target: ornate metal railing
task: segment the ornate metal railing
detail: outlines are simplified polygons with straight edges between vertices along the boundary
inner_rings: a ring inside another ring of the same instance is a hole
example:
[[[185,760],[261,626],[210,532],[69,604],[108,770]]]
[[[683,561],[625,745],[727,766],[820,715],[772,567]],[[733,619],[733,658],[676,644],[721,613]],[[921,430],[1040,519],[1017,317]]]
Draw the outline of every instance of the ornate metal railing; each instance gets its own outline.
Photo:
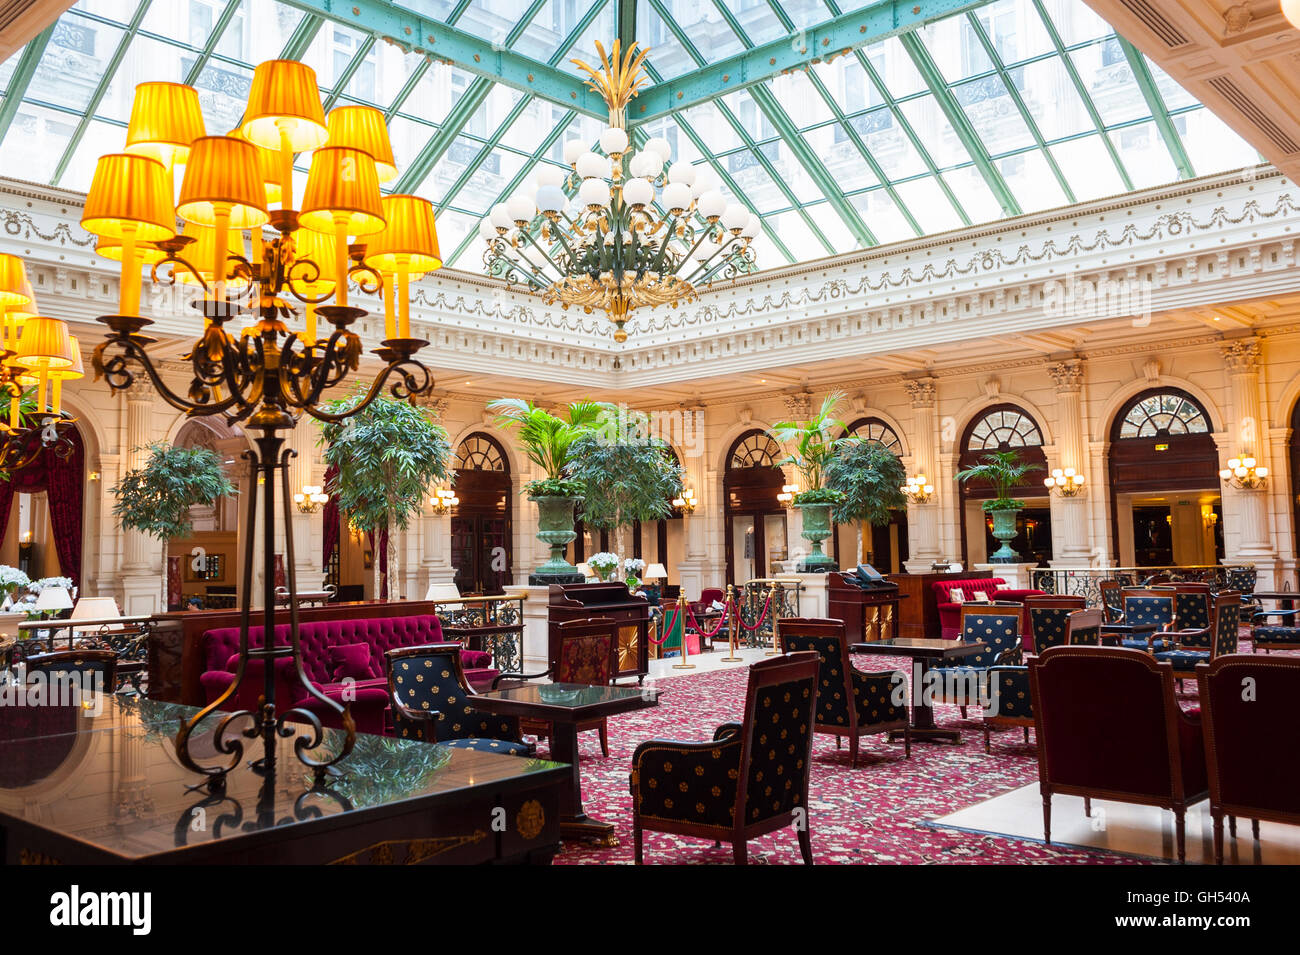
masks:
[[[739,618],[743,626],[739,627],[739,639],[748,647],[770,646],[773,638],[773,620],[777,617],[800,616],[799,609],[802,584],[798,578],[790,577],[752,579],[736,587]],[[772,604],[769,610],[767,603],[769,590],[772,594]]]
[[[143,694],[148,690],[147,647],[154,623],[151,616],[127,616],[123,617],[91,619],[61,619],[28,621],[18,624],[18,638],[12,649],[10,664],[16,665],[26,658],[43,653],[69,649],[110,649],[118,656],[116,692],[131,690]]]
[[[435,603],[434,612],[442,621],[444,635],[449,639],[460,641],[468,648],[491,653],[494,667],[505,672],[521,672],[523,660],[523,602],[526,598],[525,594],[467,597]]]
[[[1031,587],[1051,594],[1084,596],[1090,606],[1101,606],[1100,586],[1101,581],[1114,580],[1125,586],[1139,586],[1147,583],[1170,582],[1207,582],[1215,589],[1227,588],[1231,571],[1254,570],[1254,564],[1235,564],[1231,565],[1197,565],[1150,567],[1107,567],[1074,569],[1058,568],[1043,568],[1032,570]]]

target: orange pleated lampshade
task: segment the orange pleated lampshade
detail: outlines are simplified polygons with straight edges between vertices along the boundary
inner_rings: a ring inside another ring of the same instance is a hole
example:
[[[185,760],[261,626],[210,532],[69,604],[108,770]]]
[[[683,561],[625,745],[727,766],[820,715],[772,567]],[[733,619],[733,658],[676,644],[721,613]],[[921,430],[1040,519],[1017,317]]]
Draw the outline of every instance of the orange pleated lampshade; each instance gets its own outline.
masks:
[[[215,255],[215,245],[216,233],[214,228],[200,225],[188,224],[183,234],[196,239],[179,254],[188,262],[197,268],[204,281],[210,284],[213,280],[212,265]],[[227,255],[248,256],[242,233],[233,233],[228,235]],[[188,269],[176,269],[176,279],[182,283],[197,285],[199,280]],[[249,283],[243,277],[233,278],[228,276],[227,289],[236,290],[244,287]]]
[[[262,179],[266,194],[266,200],[268,204],[280,202],[282,190],[280,179],[280,169],[278,152],[253,144],[258,156],[260,174]],[[242,139],[251,143],[243,133],[242,126],[230,131],[229,136]]]
[[[13,364],[35,371],[43,367],[52,370],[72,367],[74,362],[72,339],[67,323],[61,320],[36,316],[26,321]]]
[[[27,296],[28,300],[26,304],[8,306],[4,311],[4,317],[11,322],[16,322],[20,329],[28,319],[39,315],[39,310],[34,293],[28,280],[24,277],[23,281],[24,289],[23,293]],[[5,346],[0,342],[0,349]]]
[[[392,195],[383,198],[382,204],[387,226],[367,243],[366,264],[379,271],[393,273],[404,267],[414,276],[441,268],[442,262],[436,231],[433,206],[428,200],[412,195]]]
[[[304,228],[296,230],[293,234],[295,249],[295,260],[311,260],[320,270],[309,270],[304,266],[292,269],[290,274],[296,284],[309,286],[311,295],[317,296],[331,292],[335,288],[336,276],[335,251],[332,238],[323,233]],[[309,283],[305,279],[310,273],[320,276],[317,281]]]
[[[120,239],[132,231],[137,241],[162,241],[175,235],[175,216],[165,168],[160,161],[145,156],[119,153],[101,156],[98,160],[84,207],[81,225],[88,231],[100,236]]]
[[[23,259],[7,253],[0,253],[0,307],[26,305],[31,302],[30,285],[27,279]]]
[[[122,258],[122,243],[119,238],[109,237],[99,237],[96,242],[95,249],[98,254],[105,258],[115,261],[120,262]],[[167,255],[164,251],[151,243],[144,243],[136,247],[136,255],[144,265],[153,265],[162,260]]]
[[[334,235],[336,218],[346,218],[346,232],[352,236],[371,235],[385,227],[375,164],[370,155],[354,148],[330,146],[314,151],[302,205],[299,223],[302,227]]]
[[[196,140],[192,145],[176,211],[186,221],[201,225],[215,225],[217,205],[222,204],[230,208],[229,227],[237,229],[257,228],[268,221],[266,198],[257,151],[252,144],[244,140],[226,136],[208,136]]]
[[[252,143],[279,152],[281,147],[281,129],[287,133],[291,148],[296,152],[319,148],[327,142],[328,133],[314,70],[302,62],[290,60],[270,60],[260,63],[255,69],[242,125],[243,135]]]
[[[193,87],[172,82],[148,82],[137,85],[126,136],[126,152],[154,158],[169,166],[186,163],[192,141],[206,135],[197,92]]]
[[[390,182],[397,177],[397,170],[383,113],[374,107],[358,105],[348,105],[333,109],[328,116],[329,145],[352,147],[367,153],[374,159],[379,183]]]

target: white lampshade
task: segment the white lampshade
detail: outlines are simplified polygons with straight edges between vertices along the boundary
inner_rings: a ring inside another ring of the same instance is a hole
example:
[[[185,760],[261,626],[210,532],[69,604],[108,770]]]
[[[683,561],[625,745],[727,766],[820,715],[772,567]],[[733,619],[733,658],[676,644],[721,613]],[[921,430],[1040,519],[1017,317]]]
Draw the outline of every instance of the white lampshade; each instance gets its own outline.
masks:
[[[607,154],[611,155],[623,153],[627,148],[629,142],[626,130],[616,127],[608,127],[600,134],[599,141],[601,149]]]
[[[1280,8],[1283,15],[1291,24],[1295,28],[1300,29],[1300,0],[1281,0]]]
[[[58,587],[47,587],[39,593],[34,610],[43,612],[60,611],[73,607],[73,601],[68,591]]]
[[[689,206],[690,202],[690,187],[683,183],[671,183],[663,188],[661,199],[663,206],[676,215]]]
[[[546,185],[538,188],[537,199],[537,206],[543,212],[556,212],[564,209],[567,204],[567,198],[562,188],[557,185]]]
[[[610,196],[610,188],[607,182],[599,178],[588,178],[583,181],[579,191],[580,202],[585,206],[602,206],[608,203]]]
[[[683,161],[673,162],[669,169],[669,181],[682,183],[688,186],[692,186],[695,182],[697,173],[695,167],[689,163]]]
[[[717,190],[719,183],[718,177],[707,163],[701,163],[695,166],[695,178],[692,188],[693,195],[697,198],[707,192]]]
[[[666,579],[668,575],[666,569],[662,563],[651,563],[644,572],[643,579],[649,581]]]
[[[498,228],[509,228],[513,225],[513,221],[509,215],[507,203],[496,203],[492,208],[489,217],[492,225]]]
[[[514,224],[529,222],[536,212],[536,207],[531,199],[523,195],[515,195],[506,202],[507,214]]]
[[[750,216],[749,210],[741,203],[728,203],[725,208],[721,218],[723,228],[741,230],[748,224]]]
[[[428,601],[437,601],[442,602],[459,600],[461,596],[456,583],[430,583],[424,599]]]
[[[490,219],[486,217],[480,221],[478,228],[478,233],[481,238],[485,240],[493,240],[497,238],[498,234]]]
[[[574,164],[582,154],[589,151],[588,146],[578,139],[569,139],[564,143],[562,155],[564,162],[570,165]]]
[[[633,206],[641,206],[648,205],[653,199],[653,188],[648,180],[641,178],[635,178],[628,181],[623,188],[623,196],[626,202]]]
[[[609,160],[597,153],[591,152],[585,152],[577,159],[576,168],[579,176],[583,178],[598,178],[607,176],[610,171]]]
[[[652,151],[643,149],[633,154],[629,164],[629,171],[632,176],[647,178],[652,178],[658,175],[663,166],[663,160],[658,154]]]
[[[78,599],[69,618],[74,620],[85,619],[111,619],[119,618],[121,614],[115,599],[107,596],[100,596],[92,597],[86,596]]]
[[[538,166],[535,173],[535,180],[539,189],[549,186],[558,187],[562,185],[566,176],[565,171],[559,167],[548,163],[543,163]]]
[[[762,218],[756,213],[752,213],[748,222],[741,232],[742,236],[751,239],[757,237],[761,231],[762,225]]]
[[[698,210],[701,215],[709,219],[720,217],[725,210],[727,204],[723,195],[714,189],[699,196],[698,201]]]
[[[667,140],[662,137],[652,137],[645,143],[645,150],[655,152],[666,164],[671,159],[672,149],[671,145]]]

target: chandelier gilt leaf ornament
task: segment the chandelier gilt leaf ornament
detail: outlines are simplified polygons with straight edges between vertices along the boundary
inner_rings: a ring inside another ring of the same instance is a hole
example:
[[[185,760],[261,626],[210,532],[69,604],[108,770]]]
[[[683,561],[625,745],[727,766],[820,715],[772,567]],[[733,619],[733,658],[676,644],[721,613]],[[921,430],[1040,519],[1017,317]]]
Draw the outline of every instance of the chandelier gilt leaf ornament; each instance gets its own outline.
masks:
[[[598,68],[576,59],[571,61],[588,77],[585,84],[601,95],[609,110],[609,126],[599,135],[598,152],[576,138],[565,142],[563,156],[571,171],[544,162],[536,168],[536,197],[521,193],[495,205],[478,229],[486,244],[484,262],[489,275],[539,291],[545,303],[581,307],[587,314],[602,309],[615,325],[614,341],[627,341],[625,325],[634,309],[692,302],[700,286],[749,273],[756,268],[751,242],[761,228],[761,219],[742,204],[725,200],[709,168],[671,159],[671,145],[663,137],[650,137],[641,148],[634,148],[627,126],[627,106],[647,81],[643,64],[649,50],[638,51],[635,41],[624,52],[616,39],[609,54],[597,42]]]

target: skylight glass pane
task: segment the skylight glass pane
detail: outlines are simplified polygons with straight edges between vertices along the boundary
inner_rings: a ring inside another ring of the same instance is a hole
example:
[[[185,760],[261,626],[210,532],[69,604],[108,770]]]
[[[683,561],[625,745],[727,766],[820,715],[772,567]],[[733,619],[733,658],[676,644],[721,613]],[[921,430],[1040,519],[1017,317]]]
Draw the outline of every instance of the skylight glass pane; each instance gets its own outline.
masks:
[[[220,5],[202,0],[170,0],[170,2],[153,2],[139,26],[141,31],[182,43],[196,49],[203,49],[213,32],[221,11]]]
[[[826,201],[810,204],[804,207],[837,254],[852,252],[863,247],[851,231],[837,210]]]
[[[742,51],[744,46],[714,4],[697,0],[662,0],[662,6],[705,61],[711,63]],[[657,12],[651,11],[649,3],[641,3],[638,8],[638,40],[642,22],[650,19],[649,14],[657,18]]]
[[[1024,66],[1013,68],[1011,75],[1027,108],[1044,139],[1050,141],[1096,129],[1095,125],[1073,83],[1063,62],[1054,56]]]
[[[445,21],[454,6],[451,0],[403,0],[402,5],[422,15],[433,19]]]
[[[1001,207],[980,171],[972,164],[942,173],[944,178],[973,225],[998,220],[1003,215]]]
[[[1009,65],[1051,52],[1054,48],[1050,37],[1035,7],[1024,0],[998,0],[974,11],[1003,64]]]
[[[27,89],[26,98],[79,111],[84,110],[125,32],[121,29],[74,15],[66,15],[60,19]]]
[[[193,53],[148,37],[137,35],[132,41],[119,67],[110,81],[96,112],[98,116],[127,122],[133,104],[136,84],[148,81],[183,82],[195,58]]]
[[[1113,131],[1109,134],[1136,188],[1140,188],[1172,182],[1178,179],[1177,171],[1170,154],[1154,122],[1147,122]]]
[[[223,134],[234,128],[242,118],[252,80],[252,69],[210,60],[205,66],[194,84],[198,92],[207,131],[212,134]]]
[[[441,124],[476,77],[461,68],[435,62],[423,74],[401,108],[401,112],[416,119]]]
[[[23,102],[18,109],[5,138],[4,148],[0,150],[0,175],[32,182],[49,182],[56,166],[79,122],[76,116]]]
[[[732,125],[721,113],[713,103],[705,103],[684,112],[684,117],[708,149],[716,153],[724,152],[744,145],[743,140]]]
[[[796,200],[802,203],[811,202],[823,197],[823,193],[815,184],[810,174],[786,142],[780,140],[757,147],[759,151],[765,156],[773,167],[775,176],[794,194]]]
[[[504,46],[508,36],[530,5],[519,0],[473,0],[456,23],[456,28],[496,44]]]
[[[1035,149],[994,161],[995,166],[1023,211],[1027,213],[1067,205],[1069,201],[1043,153]]]
[[[899,107],[918,138],[925,146],[933,162],[941,169],[971,162],[971,157],[961,142],[942,109],[931,94],[904,101]]]
[[[772,224],[776,233],[798,261],[805,261],[822,257],[828,254],[824,245],[816,237],[797,211],[793,210],[772,217]],[[814,222],[821,222],[837,214],[826,205],[822,205],[811,214]]]
[[[783,36],[788,36],[789,32],[774,11],[770,3],[747,0],[737,3],[733,0],[729,5],[733,17],[739,22],[741,28],[752,44],[762,44]]]
[[[993,65],[970,21],[965,16],[954,16],[929,24],[916,32],[947,82],[952,83],[963,79],[993,71]]]
[[[542,100],[532,99],[500,140],[502,145],[530,154],[551,134],[566,112],[565,108]],[[562,146],[552,146],[551,155],[557,160],[562,159]]]
[[[10,80],[25,49],[24,47],[15,52],[9,59],[0,64],[0,92],[7,90]]]
[[[440,160],[435,165],[415,192],[439,204],[445,199],[447,192],[468,166],[478,155],[483,147],[481,143],[459,136],[449,147]]]
[[[499,127],[524,94],[520,91],[496,83],[491,89],[486,98],[464,125],[462,132],[484,139],[492,135]]]
[[[819,78],[841,110],[847,114],[856,113],[884,103],[884,99],[855,56],[841,56],[828,63],[817,63],[813,68]]]
[[[394,154],[395,161],[399,171],[399,175],[407,169],[427,142],[437,131],[435,127],[416,122],[403,117],[393,117],[388,123],[390,141]]]
[[[332,21],[327,21],[317,33],[303,60],[316,71],[318,85],[323,93],[334,89],[340,77],[359,50],[365,39],[364,34]]]
[[[1116,38],[1112,38],[1090,44],[1072,52],[1071,57],[1083,83],[1106,127],[1147,117],[1150,113],[1136,79]]]
[[[1262,161],[1256,149],[1244,140],[1208,108],[1201,107],[1173,117],[1173,121],[1197,174],[1203,175],[1255,165]]]
[[[385,109],[389,108],[401,91],[413,71],[424,62],[421,57],[403,54],[396,45],[379,42],[372,47],[365,64],[353,76],[341,91],[343,96]]]
[[[751,241],[751,249],[754,254],[756,264],[759,270],[778,268],[789,264],[788,260],[773,241],[768,231],[769,225],[765,224],[763,231]]]
[[[897,99],[929,89],[926,82],[917,69],[909,54],[896,37],[891,37],[885,41],[865,47],[863,51],[877,76],[881,79],[889,95]]]
[[[570,60],[575,57],[594,66],[597,59],[596,42],[600,41],[608,52],[611,39],[616,33],[614,17],[615,4],[609,1],[584,32],[563,55],[562,60],[556,67],[579,76],[580,72]]]
[[[758,211],[765,214],[777,209],[789,208],[792,204],[787,195],[766,171],[757,156],[752,151],[744,151],[724,157],[721,161],[722,165],[736,185],[749,199]]]
[[[304,15],[301,11],[271,0],[243,0],[224,31],[215,49],[217,55],[234,59],[253,65],[279,56],[287,38],[293,34]]]
[[[765,84],[791,119],[791,124],[802,129],[834,119],[834,114],[807,76],[800,70],[782,76],[774,77]]]
[[[831,174],[841,191],[855,191],[877,185],[879,181],[843,126],[832,124],[804,132],[800,135]]]
[[[98,159],[102,155],[121,151],[125,145],[125,128],[113,124],[93,121],[88,124],[68,165],[58,183],[60,187],[77,191],[88,191]]]
[[[878,189],[848,197],[879,242],[886,243],[914,238],[915,234],[899,209],[887,192],[883,189]]]
[[[1034,143],[1034,138],[1001,78],[997,76],[990,76],[953,88],[953,94],[990,155],[998,155],[1026,147]]]
[[[479,218],[455,211],[447,210],[436,217],[436,228],[440,251],[445,255],[451,255],[471,230],[477,229]],[[467,251],[469,257],[466,265],[471,271],[480,270],[483,243],[475,241],[469,244]],[[436,271],[423,280],[427,289],[438,284]],[[436,288],[430,290],[436,292]]]
[[[115,21],[123,25],[127,25],[139,8],[139,0],[79,0],[72,9],[76,11],[82,11],[92,15]]]
[[[1050,147],[1050,151],[1075,194],[1077,200],[1081,202],[1118,194],[1125,191],[1122,179],[1100,135],[1095,134]]]
[[[526,158],[516,153],[495,149],[485,157],[479,167],[451,201],[458,207],[474,213],[484,214],[503,192],[526,162]]]
[[[1156,64],[1149,59],[1144,57],[1144,61],[1151,73],[1168,111],[1175,111],[1185,107],[1198,105],[1198,101]]]
[[[915,175],[927,170],[920,154],[914,147],[894,115],[887,109],[880,109],[856,117],[850,121],[887,177],[891,181]]]
[[[1084,3],[1079,0],[1043,0],[1043,5],[1064,44],[1068,47],[1080,43],[1106,36],[1114,32],[1111,26]]]
[[[964,225],[957,211],[934,178],[928,176],[923,178],[896,184],[895,189],[904,204],[926,233],[944,232]]]

